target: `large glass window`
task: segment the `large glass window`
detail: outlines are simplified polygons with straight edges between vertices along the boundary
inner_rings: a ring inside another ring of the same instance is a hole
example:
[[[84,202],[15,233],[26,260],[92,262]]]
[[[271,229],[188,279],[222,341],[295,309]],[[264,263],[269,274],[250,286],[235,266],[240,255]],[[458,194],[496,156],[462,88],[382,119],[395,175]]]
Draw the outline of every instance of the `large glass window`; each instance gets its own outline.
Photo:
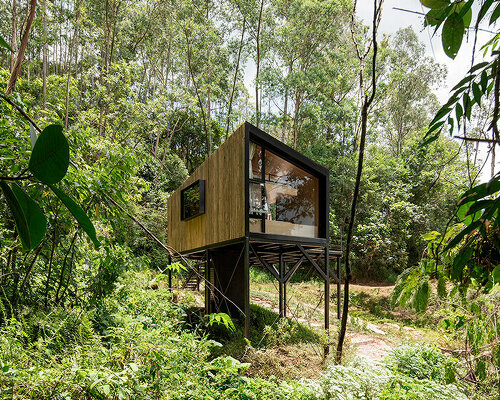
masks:
[[[205,180],[199,180],[197,181],[181,191],[181,219],[183,220],[193,218],[204,213],[205,211]]]
[[[261,146],[251,143],[250,148],[250,181],[249,186],[251,223],[249,231],[285,235],[307,237],[318,237],[319,195],[319,182],[318,178],[273,153],[265,148],[263,152]],[[264,221],[260,224],[257,222],[259,218]]]

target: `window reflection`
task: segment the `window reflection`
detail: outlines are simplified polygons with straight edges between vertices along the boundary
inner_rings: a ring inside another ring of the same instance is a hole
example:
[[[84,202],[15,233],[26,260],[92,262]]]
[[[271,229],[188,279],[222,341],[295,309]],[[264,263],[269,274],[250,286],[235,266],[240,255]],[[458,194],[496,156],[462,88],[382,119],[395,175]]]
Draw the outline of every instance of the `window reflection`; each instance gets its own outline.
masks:
[[[255,217],[260,216],[265,219],[265,233],[309,237],[318,237],[319,182],[317,178],[266,149],[262,155],[258,145],[250,143],[250,160],[251,178],[262,181],[259,183],[250,183],[250,212]],[[255,220],[254,227],[251,231],[260,231]],[[264,180],[262,180],[262,166],[264,170]]]
[[[255,179],[262,179],[262,147],[250,141],[249,148],[250,161],[249,166],[249,177]]]

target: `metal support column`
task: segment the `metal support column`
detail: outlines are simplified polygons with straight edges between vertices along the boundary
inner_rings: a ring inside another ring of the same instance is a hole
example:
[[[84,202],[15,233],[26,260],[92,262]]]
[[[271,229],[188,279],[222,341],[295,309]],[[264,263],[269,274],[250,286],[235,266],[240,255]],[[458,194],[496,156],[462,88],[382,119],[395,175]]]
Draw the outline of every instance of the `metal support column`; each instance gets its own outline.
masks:
[[[329,328],[329,314],[330,292],[330,280],[329,257],[329,249],[328,244],[325,248],[325,271],[326,275],[325,282],[325,328],[328,332]]]
[[[279,258],[279,317],[281,318],[285,316],[284,305],[285,301],[284,300],[284,283],[283,262],[283,253],[280,253]]]
[[[211,291],[210,270],[209,257],[208,250],[206,250],[205,253],[205,314],[210,314],[212,310],[211,309]]]
[[[244,281],[245,279],[244,286],[244,299],[245,297],[244,310],[245,315],[244,318],[244,335],[248,340],[250,336],[250,289],[249,266],[249,255],[250,257],[249,248],[249,240],[246,236],[244,243]]]
[[[337,258],[337,268],[336,266],[337,272],[337,276],[338,280],[337,281],[337,318],[340,319],[341,317],[341,260],[340,256],[338,257]]]
[[[170,254],[168,257],[168,262],[169,266],[168,271],[168,287],[169,291],[172,291],[172,271],[170,267],[172,263],[172,258]]]
[[[324,298],[325,304],[325,329],[328,336],[329,334],[329,314],[330,292],[330,279],[329,256],[329,248],[328,243],[325,247],[325,271],[326,275],[325,282],[325,300]],[[329,346],[327,343],[324,348],[324,352],[325,358],[329,353]]]
[[[283,258],[283,254],[281,252],[280,257],[280,270],[281,278],[283,286],[283,316],[286,317],[287,313],[287,304],[286,285],[285,277],[286,273],[286,265],[284,262]]]
[[[197,263],[196,266],[196,272],[197,270],[196,279],[196,288],[199,293],[200,289],[200,263]]]

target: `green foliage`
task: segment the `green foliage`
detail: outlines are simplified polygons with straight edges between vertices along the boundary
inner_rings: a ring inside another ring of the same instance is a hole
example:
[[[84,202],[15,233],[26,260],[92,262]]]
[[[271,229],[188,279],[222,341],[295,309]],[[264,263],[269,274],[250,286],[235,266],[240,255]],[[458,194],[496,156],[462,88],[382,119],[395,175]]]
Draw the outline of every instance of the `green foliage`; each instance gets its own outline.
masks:
[[[94,244],[97,249],[100,245],[100,244],[96,236],[95,228],[91,221],[84,211],[65,193],[61,190],[54,186],[50,185],[49,186],[51,189],[57,196],[71,213],[75,219],[76,219],[80,226],[87,234]]]
[[[436,400],[454,399],[461,400],[466,400],[468,397],[462,393],[453,385],[441,385],[432,381],[424,380],[418,380],[399,375],[391,380],[387,386],[380,395],[379,400],[397,400],[401,399],[416,400],[427,400],[431,399]]]
[[[271,311],[257,305],[251,304],[250,308],[251,312],[251,318],[250,341],[254,346],[269,347],[275,347],[285,343],[291,344],[298,343],[317,343],[319,339],[319,334],[291,319],[278,319],[278,315]]]
[[[211,326],[214,324],[219,325],[224,325],[226,329],[232,332],[234,332],[236,329],[229,315],[225,313],[210,313],[212,314],[208,314],[208,325]]]
[[[29,162],[29,169],[38,180],[46,184],[54,184],[60,181],[66,175],[69,164],[69,145],[67,140],[63,133],[63,128],[59,125],[49,125],[41,132],[35,143]]]
[[[323,394],[317,398],[344,400],[348,399],[385,400],[408,399],[423,400],[430,399],[443,400],[453,398],[463,400],[468,398],[454,385],[445,385],[439,382],[415,377],[412,370],[407,369],[399,371],[395,369],[390,370],[384,366],[375,364],[363,359],[357,359],[347,365],[330,365],[321,377],[319,382]],[[399,349],[404,353],[405,346],[394,349],[395,354],[399,354]]]
[[[413,344],[409,345],[403,345],[392,350],[386,358],[385,362],[391,370],[396,371],[413,378],[422,379],[426,379],[441,383],[449,384],[455,382],[456,378],[456,361],[443,353],[435,347],[419,344]]]

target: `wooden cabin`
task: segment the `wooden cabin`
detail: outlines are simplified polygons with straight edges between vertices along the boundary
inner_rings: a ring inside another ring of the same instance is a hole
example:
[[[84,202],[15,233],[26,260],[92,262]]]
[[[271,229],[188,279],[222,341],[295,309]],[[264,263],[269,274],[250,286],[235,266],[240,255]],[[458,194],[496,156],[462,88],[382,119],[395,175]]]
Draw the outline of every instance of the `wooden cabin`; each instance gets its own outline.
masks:
[[[206,312],[222,311],[245,316],[245,331],[248,337],[249,319],[249,268],[253,265],[260,265],[269,271],[279,282],[280,294],[280,315],[286,316],[286,284],[301,264],[306,263],[312,265],[325,280],[325,298],[329,298],[330,277],[337,283],[337,297],[339,301],[340,250],[329,249],[329,174],[328,170],[247,122],[242,125],[215,151],[193,173],[168,199],[168,244],[185,257],[204,265],[206,302]],[[334,274],[328,266],[331,259],[337,260],[337,270]],[[328,302],[325,302],[325,326],[328,327]]]

